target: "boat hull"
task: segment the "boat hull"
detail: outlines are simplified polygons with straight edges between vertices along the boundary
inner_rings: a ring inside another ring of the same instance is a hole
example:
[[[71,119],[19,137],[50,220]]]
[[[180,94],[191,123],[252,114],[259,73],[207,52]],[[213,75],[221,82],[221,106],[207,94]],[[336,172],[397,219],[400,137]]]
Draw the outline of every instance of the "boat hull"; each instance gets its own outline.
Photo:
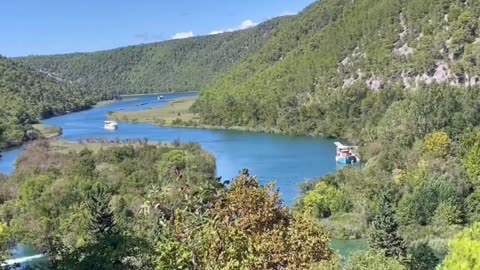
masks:
[[[340,157],[336,158],[336,161],[341,164],[352,164],[357,162],[357,158],[354,156],[350,156],[348,157]]]
[[[119,127],[116,125],[106,125],[103,127],[107,130],[115,130]]]

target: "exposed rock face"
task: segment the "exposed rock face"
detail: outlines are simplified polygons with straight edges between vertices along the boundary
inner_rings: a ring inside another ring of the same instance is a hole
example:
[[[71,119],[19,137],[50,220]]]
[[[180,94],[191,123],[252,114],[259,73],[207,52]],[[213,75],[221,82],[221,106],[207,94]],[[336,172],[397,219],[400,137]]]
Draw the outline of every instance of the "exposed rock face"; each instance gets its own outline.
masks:
[[[347,66],[350,62],[351,63],[350,59],[348,56],[343,60],[342,59],[341,63],[343,66]]]
[[[343,76],[343,88],[348,88],[359,82],[364,82],[371,91],[381,91],[385,85],[402,84],[407,89],[419,89],[426,85],[439,84],[448,84],[453,86],[476,87],[480,87],[480,74],[455,74],[452,70],[452,66],[456,64],[460,61],[465,49],[465,43],[461,46],[453,44],[453,39],[451,35],[446,37],[439,49],[439,54],[435,63],[427,72],[419,74],[415,69],[417,52],[422,50],[415,48],[423,41],[425,34],[421,32],[409,29],[405,16],[402,12],[399,19],[401,30],[397,41],[393,45],[392,55],[401,56],[407,64],[403,69],[392,74],[386,75],[381,72],[377,72],[374,74],[370,72],[362,73],[359,68],[369,61],[368,60],[365,47],[364,49],[360,42],[351,53],[342,60],[338,65],[339,76]],[[442,22],[444,29],[449,30],[449,17],[446,13]],[[470,44],[480,44],[480,37],[478,37]]]
[[[408,30],[403,13],[401,13],[400,16],[400,24],[403,30],[404,31],[399,34],[401,40],[405,40],[404,39],[408,34]]]
[[[374,76],[373,76],[366,81],[367,85],[370,89],[370,90],[375,91],[379,91],[383,88],[384,84],[383,80],[381,78]]]
[[[406,43],[402,46],[402,47],[394,49],[394,53],[396,53],[398,55],[404,56],[408,56],[414,53],[414,49],[409,47]]]
[[[346,88],[352,86],[354,83],[355,85],[356,80],[352,77],[349,78],[344,80],[343,86],[341,87]]]
[[[435,73],[433,76],[433,80],[438,83],[443,83],[448,82],[451,77],[452,77],[450,69],[447,63],[443,62],[438,62],[437,65],[435,72]]]

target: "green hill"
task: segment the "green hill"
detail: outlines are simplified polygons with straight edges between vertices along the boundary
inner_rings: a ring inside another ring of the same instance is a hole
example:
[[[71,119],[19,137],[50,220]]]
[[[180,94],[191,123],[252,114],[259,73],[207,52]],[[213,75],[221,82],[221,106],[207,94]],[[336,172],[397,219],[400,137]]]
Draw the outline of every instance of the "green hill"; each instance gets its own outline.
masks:
[[[479,28],[479,1],[429,0],[420,1],[410,0],[326,0],[315,3],[277,29],[275,33],[262,48],[205,88],[195,108],[202,116],[203,123],[226,126],[232,125],[273,127],[285,132],[333,136],[346,136],[352,130],[358,130],[369,124],[376,125],[392,102],[413,91],[395,92],[391,89],[408,89],[437,88],[439,84],[451,87],[474,87],[480,85],[478,59],[480,55]]]
[[[93,104],[98,99],[94,96],[87,97],[86,93],[78,88],[35,71],[5,58],[0,56],[0,149],[6,147],[17,145],[28,139],[33,139],[36,135],[31,125],[41,119],[87,108]]]
[[[132,93],[147,93],[193,91],[198,91],[212,78],[225,71],[234,64],[258,50],[269,37],[273,29],[288,19],[286,17],[272,20],[253,28],[241,31],[184,39],[127,47],[113,50],[91,53],[81,53],[62,55],[25,57],[17,59],[25,64],[41,71],[69,81],[94,92],[125,94]]]

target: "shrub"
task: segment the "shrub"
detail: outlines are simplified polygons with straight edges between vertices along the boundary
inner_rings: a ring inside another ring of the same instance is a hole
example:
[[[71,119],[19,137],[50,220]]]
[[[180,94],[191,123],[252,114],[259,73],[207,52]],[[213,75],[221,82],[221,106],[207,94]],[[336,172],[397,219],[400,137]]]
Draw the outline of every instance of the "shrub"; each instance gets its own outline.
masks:
[[[443,132],[437,132],[426,136],[424,140],[423,147],[424,145],[424,153],[435,158],[446,158],[448,155],[450,151],[451,145],[451,141],[447,133]]]
[[[401,263],[394,259],[386,257],[383,253],[370,251],[371,252],[363,252],[352,255],[346,265],[345,270],[363,270],[367,269],[384,270],[404,270],[405,268]]]
[[[439,270],[465,270],[480,269],[480,223],[476,223],[470,228],[466,229],[461,233],[451,242],[450,246],[451,250],[449,254],[445,259]]]

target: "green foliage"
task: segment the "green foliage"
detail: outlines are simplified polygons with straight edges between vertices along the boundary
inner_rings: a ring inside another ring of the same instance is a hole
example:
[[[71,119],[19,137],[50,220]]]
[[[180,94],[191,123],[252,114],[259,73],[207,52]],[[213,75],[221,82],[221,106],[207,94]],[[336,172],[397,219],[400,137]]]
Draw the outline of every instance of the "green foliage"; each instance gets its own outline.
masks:
[[[324,231],[311,218],[301,215],[292,217],[282,204],[279,194],[275,190],[273,184],[262,188],[256,179],[244,174],[237,178],[230,191],[226,194],[225,201],[214,208],[214,215],[233,232],[227,234],[225,238],[220,233],[210,248],[211,252],[209,259],[218,258],[224,258],[224,260],[216,260],[219,269],[238,269],[241,265],[247,269],[278,269],[282,267],[286,269],[311,269],[328,261],[333,257],[328,245],[328,239]],[[242,244],[236,247],[223,241],[237,241]],[[228,259],[230,252],[234,256],[236,264],[231,266],[232,261]],[[230,247],[226,251],[225,246]]]
[[[378,213],[373,219],[369,234],[369,246],[373,249],[384,253],[386,257],[391,257],[401,261],[406,259],[407,253],[406,247],[404,241],[401,236],[399,230],[399,226],[395,219],[395,206],[392,201],[391,194],[387,193],[382,193],[380,196]]]
[[[414,189],[412,193],[404,195],[399,203],[399,210],[398,215],[402,224],[409,224],[413,222],[422,225],[430,224],[435,216],[437,222],[445,222],[448,224],[458,224],[462,222],[461,215],[462,208],[456,188],[453,182],[437,179],[433,179],[421,184]]]
[[[0,223],[0,263],[1,265],[4,260],[4,252],[8,251],[8,242],[9,238],[8,231],[8,226],[7,228],[6,224]]]
[[[184,270],[192,269],[193,253],[189,247],[177,240],[170,237],[166,237],[157,244],[156,252],[158,253],[158,257],[155,260],[156,269],[160,270],[165,269],[173,269]]]
[[[471,178],[475,185],[480,185],[480,168],[479,164],[480,152],[480,143],[476,142],[473,146],[468,152],[468,153],[466,157],[465,164],[466,171]]]
[[[436,256],[432,249],[428,245],[428,244],[424,242],[419,242],[421,243],[417,243],[412,247],[411,247],[409,252],[411,255],[411,261],[409,267],[410,270],[435,270],[440,261]]]
[[[441,202],[437,207],[434,214],[433,219],[433,223],[437,225],[447,225],[445,226],[451,225],[462,224],[463,222],[462,216],[462,212],[458,204],[454,202],[450,201],[448,202]]]
[[[478,251],[480,248],[480,224],[476,223],[471,227],[466,229],[455,238],[451,243],[451,250],[448,256],[447,256],[439,269],[445,270],[449,269],[462,270],[475,270],[480,269],[480,255]]]
[[[35,56],[16,59],[20,62],[33,68],[47,72],[53,76],[70,81],[93,94],[124,94],[193,91],[197,91],[204,87],[212,79],[219,76],[233,65],[258,50],[273,33],[273,29],[279,26],[286,19],[280,18],[269,21],[258,26],[244,31],[161,42],[128,47],[93,53],[77,53],[64,55],[44,56]]]
[[[307,215],[292,215],[284,205],[274,185],[261,186],[257,179],[249,176],[247,169],[227,188],[216,180],[214,159],[197,145],[162,146],[143,144],[123,146],[104,144],[99,151],[91,151],[88,144],[79,152],[56,153],[47,143],[36,143],[19,164],[16,174],[6,183],[19,189],[19,194],[0,206],[0,220],[4,220],[15,228],[12,240],[28,243],[49,255],[54,269],[249,269],[326,269],[333,258],[326,232],[317,222]]]
[[[385,256],[382,252],[375,252],[371,251],[373,252],[359,253],[352,255],[347,264],[345,268],[347,270],[359,270],[368,269],[389,270],[403,270],[406,268],[396,260]]]
[[[467,214],[469,218],[469,221],[473,223],[476,222],[480,222],[480,191],[476,190],[478,191],[476,191],[467,197],[466,201],[467,209]]]
[[[172,177],[176,178],[179,177],[181,172],[185,170],[186,166],[186,155],[184,151],[178,150],[174,150],[167,153],[163,156],[161,161],[158,166],[159,176],[162,177],[166,177],[170,178]]]
[[[38,72],[0,56],[0,149],[7,147],[21,144],[24,140],[36,139],[38,136],[31,125],[38,122],[40,119],[83,109],[89,108],[99,97],[77,88]]]
[[[263,126],[277,129],[283,132],[359,138],[359,131],[369,125],[379,126],[378,136],[389,142],[396,142],[408,145],[427,134],[444,128],[450,135],[478,120],[473,116],[478,109],[478,91],[464,93],[457,98],[456,88],[434,84],[427,87],[414,81],[416,77],[433,76],[439,63],[446,62],[459,76],[458,85],[471,77],[479,72],[475,54],[478,47],[474,42],[478,30],[478,1],[462,2],[447,0],[440,5],[435,0],[381,1],[368,0],[354,1],[317,1],[276,30],[275,34],[258,51],[235,66],[224,75],[205,87],[195,107],[205,123],[223,126]],[[399,94],[398,90],[405,87],[428,90]],[[412,48],[411,54],[403,55],[398,50],[404,45]],[[363,136],[376,138],[375,131],[366,130]],[[402,102],[403,97],[411,94],[412,98]],[[456,124],[448,123],[454,114]],[[369,88],[382,91],[373,93]]]
[[[424,150],[426,154],[435,158],[446,158],[449,154],[451,146],[451,141],[447,133],[443,132],[438,132],[430,134],[424,139]]]
[[[103,238],[118,234],[118,233],[113,215],[113,211],[111,210],[110,205],[112,194],[108,191],[108,187],[97,182],[87,194],[87,198],[86,205],[89,212],[90,223],[89,224],[89,230],[92,234],[92,237],[100,242]]]
[[[312,209],[318,218],[323,218],[328,217],[332,214],[340,210],[347,211],[350,203],[343,193],[336,188],[331,186],[324,182],[321,182],[316,185],[314,189],[310,192],[303,198],[303,202],[305,206]]]

